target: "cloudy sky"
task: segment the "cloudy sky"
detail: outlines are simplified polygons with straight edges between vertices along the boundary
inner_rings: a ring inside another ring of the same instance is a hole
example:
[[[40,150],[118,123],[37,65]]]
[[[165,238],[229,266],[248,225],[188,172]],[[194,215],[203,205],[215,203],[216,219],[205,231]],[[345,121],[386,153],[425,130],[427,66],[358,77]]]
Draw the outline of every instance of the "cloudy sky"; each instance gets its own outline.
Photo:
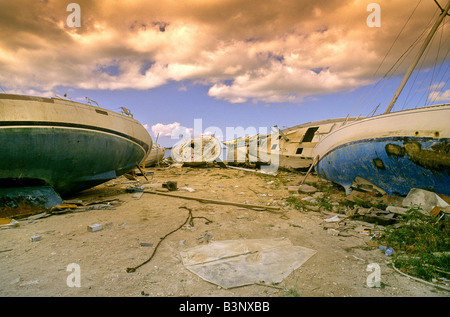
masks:
[[[1,92],[49,96],[68,94],[71,99],[83,102],[89,97],[105,108],[117,111],[122,106],[130,109],[136,119],[146,126],[154,138],[159,132],[162,145],[170,145],[170,133],[177,127],[193,132],[195,119],[202,119],[200,131],[215,126],[225,134],[226,127],[287,127],[311,121],[351,115],[369,115],[379,103],[379,114],[385,109],[421,43],[440,12],[433,0],[389,0],[377,1],[351,0],[183,0],[86,0],[81,1],[47,0],[0,0],[0,84]],[[447,17],[418,66],[421,71],[411,77],[411,87],[407,86],[395,109],[450,101],[449,69],[450,61],[449,21]],[[438,0],[444,6],[447,0]]]

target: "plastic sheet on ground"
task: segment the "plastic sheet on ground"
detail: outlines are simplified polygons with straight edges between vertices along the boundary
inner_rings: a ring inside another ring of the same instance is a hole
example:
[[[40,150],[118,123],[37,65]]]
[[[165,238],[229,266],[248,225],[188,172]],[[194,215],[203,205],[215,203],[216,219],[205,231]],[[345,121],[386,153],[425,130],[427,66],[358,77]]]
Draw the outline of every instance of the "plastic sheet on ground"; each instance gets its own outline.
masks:
[[[216,241],[206,245],[197,246],[180,253],[185,267],[189,270],[207,281],[220,286],[226,289],[229,288],[260,283],[268,284],[279,283],[293,271],[303,264],[317,252],[311,249],[299,246],[293,246],[289,239],[282,238],[277,239],[261,239]]]

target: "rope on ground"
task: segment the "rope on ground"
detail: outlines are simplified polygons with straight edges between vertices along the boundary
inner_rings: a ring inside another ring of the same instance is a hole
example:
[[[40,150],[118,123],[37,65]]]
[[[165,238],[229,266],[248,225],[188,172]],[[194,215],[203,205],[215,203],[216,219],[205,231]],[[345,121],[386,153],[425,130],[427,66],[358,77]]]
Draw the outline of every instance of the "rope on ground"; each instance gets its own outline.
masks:
[[[131,273],[136,271],[137,269],[151,261],[160,245],[165,238],[177,231],[187,224],[189,222],[189,226],[194,226],[194,224],[193,220],[197,218],[197,220],[201,218],[207,220],[206,224],[208,224],[212,222],[212,221],[204,217],[194,217],[192,214],[192,210],[187,207],[183,206],[178,208],[182,209],[181,208],[188,210],[189,212],[188,216],[183,224],[176,229],[166,234],[164,237],[160,238],[160,240],[155,247],[152,254],[151,255],[147,260],[135,267],[127,268],[126,271],[127,273]]]
[[[447,291],[450,291],[450,288],[445,287],[440,285],[429,282],[426,281],[418,278],[416,278],[400,271],[400,270],[395,267],[394,263],[392,263],[394,270],[403,275],[407,277],[416,281],[424,283],[428,285],[443,289]]]

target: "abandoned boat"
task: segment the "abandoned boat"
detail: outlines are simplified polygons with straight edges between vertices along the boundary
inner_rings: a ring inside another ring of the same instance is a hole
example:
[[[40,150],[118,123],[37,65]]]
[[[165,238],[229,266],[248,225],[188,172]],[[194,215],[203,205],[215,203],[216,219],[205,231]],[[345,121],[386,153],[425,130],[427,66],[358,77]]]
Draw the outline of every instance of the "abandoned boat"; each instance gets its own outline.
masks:
[[[449,1],[431,30],[387,108],[383,114],[345,125],[329,134],[316,145],[313,155],[318,156],[318,162],[315,168],[318,175],[343,186],[348,193],[352,184],[356,177],[360,177],[381,188],[389,194],[405,196],[413,188],[419,188],[450,196],[450,104],[442,104],[395,112],[391,112],[395,102],[437,28],[449,10],[450,5]]]
[[[151,148],[151,150],[141,164],[145,167],[153,166],[159,163],[164,157],[166,151],[165,147],[162,146],[158,144],[153,144]]]
[[[0,94],[0,188],[47,186],[53,188],[59,195],[66,195],[90,188],[119,176],[132,170],[148,153],[153,141],[146,129],[136,119],[98,107],[59,98],[47,98],[22,95]]]
[[[276,164],[278,167],[292,169],[305,169],[310,167],[313,163],[314,159],[313,150],[316,144],[329,133],[337,129],[347,122],[353,122],[362,118],[337,118],[306,123],[281,130],[275,126],[275,133],[269,134],[261,134],[243,137],[228,141],[223,142],[227,147],[227,159],[228,163],[235,164],[243,163],[252,164]]]
[[[279,166],[285,168],[290,168],[297,169],[308,168],[313,164],[314,158],[313,150],[317,143],[325,137],[326,135],[340,127],[347,122],[352,122],[361,119],[359,118],[337,118],[307,123],[288,128],[280,131],[279,142]],[[273,144],[271,150],[275,149],[277,145]]]
[[[193,138],[187,140],[181,141],[172,147],[171,151],[171,155],[173,159],[176,163],[182,163],[186,165],[193,165],[191,166],[200,165],[216,161],[219,157],[221,153],[221,145],[219,141],[216,137],[209,135],[200,135]]]

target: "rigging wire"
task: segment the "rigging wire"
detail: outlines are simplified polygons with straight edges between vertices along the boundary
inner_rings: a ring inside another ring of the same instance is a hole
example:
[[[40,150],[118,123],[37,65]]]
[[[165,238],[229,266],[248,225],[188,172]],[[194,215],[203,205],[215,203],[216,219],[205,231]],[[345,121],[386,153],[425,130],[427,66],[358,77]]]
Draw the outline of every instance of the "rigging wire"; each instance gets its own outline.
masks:
[[[419,36],[403,53],[397,60],[389,69],[385,74],[377,83],[373,88],[374,88],[381,82],[383,82],[382,86],[380,87],[376,93],[372,94],[372,98],[371,99],[366,105],[366,107],[372,102],[375,97],[377,97],[380,92],[384,87],[387,83],[386,77],[388,79],[392,79],[392,78],[399,68],[402,63],[404,62],[411,52],[414,47],[418,45],[421,39],[426,33],[426,28]]]
[[[441,47],[442,41],[441,41],[444,28],[441,28],[441,38],[439,42],[438,52],[432,67],[433,71],[426,74],[422,81],[423,83],[427,81],[431,74],[430,85],[425,89],[423,89],[423,92],[420,97],[417,98],[417,102],[415,108],[419,107],[422,102],[419,101],[423,99],[423,104],[425,106],[429,105],[433,102],[430,98],[431,94],[433,93],[431,89],[434,87],[433,82],[435,82],[435,79],[439,74],[448,55],[450,48],[447,51],[441,63],[439,63],[439,58]],[[415,78],[411,86],[404,104],[402,110],[405,108],[408,99],[412,90],[413,90],[415,82],[419,75],[419,72],[416,72]],[[433,39],[425,54],[425,58],[422,59],[421,66],[418,68],[421,69],[424,67],[422,67],[426,58],[429,53],[432,42],[433,43],[434,39]],[[445,76],[447,70],[445,70],[441,78]],[[435,100],[439,94],[433,94]],[[417,95],[419,88],[412,96]],[[435,77],[435,70],[438,69],[438,72]],[[442,81],[438,81],[437,84],[438,84]],[[441,64],[439,67],[436,65]],[[441,91],[442,89],[445,87],[441,87]]]
[[[442,26],[439,41],[439,43],[436,55],[434,62],[434,67],[432,68],[432,72],[431,76],[430,83],[426,90],[427,94],[424,106],[429,105],[429,100],[432,86],[435,79],[435,75],[436,69],[438,65],[438,61],[441,50],[442,40],[442,36],[444,28],[445,22],[444,20]]]
[[[448,55],[450,50],[450,46],[449,46],[440,64],[440,66],[436,75],[436,79],[433,85],[433,81],[431,81],[429,88],[427,99],[428,101],[427,105],[431,105],[431,104],[436,102],[436,100],[438,97],[442,92],[445,87],[445,85],[448,81],[448,77],[444,82],[443,79],[444,77],[447,73],[450,63],[447,64],[447,66],[439,80],[437,80],[443,68]],[[444,21],[443,27],[441,31],[441,39],[442,39],[444,31],[445,23]],[[436,64],[438,64],[438,61],[436,57]],[[443,83],[443,85],[440,84]],[[438,86],[441,85],[441,87]]]
[[[380,69],[387,57],[398,40],[401,34],[410,20],[414,14],[416,10],[422,1],[423,0],[419,0],[416,6],[411,13],[401,29],[400,30],[395,39],[388,50],[372,76],[374,78]],[[361,104],[366,97],[367,99],[367,96],[363,96],[365,95],[368,88],[368,86],[366,86],[358,101],[353,110],[352,110],[348,116],[351,116]],[[386,72],[384,76],[377,81],[375,85],[373,85],[371,89],[372,90],[367,93],[369,94],[379,85],[381,81],[385,79],[388,74],[392,69],[392,66],[391,69]],[[366,103],[366,107],[362,110],[364,111],[369,103]],[[377,93],[379,92],[381,88],[380,88]],[[374,97],[373,95],[372,99],[372,101]]]
[[[406,54],[406,53],[411,54],[410,49],[417,46],[418,45],[424,41],[423,37],[425,37],[428,30],[432,25],[434,20],[435,20],[436,13],[439,15],[438,9],[435,14],[431,17],[427,25],[423,30],[422,32],[412,44],[405,52],[402,56]],[[418,72],[415,72],[415,76],[413,80],[413,84],[409,84],[410,89],[406,96],[406,98],[402,108],[402,110],[404,109],[406,105],[406,101],[409,97],[412,87],[413,87],[418,75]],[[424,62],[424,59],[421,59],[421,64],[419,68],[421,68]],[[426,50],[425,57],[428,53],[429,49],[429,45]],[[405,61],[406,57],[405,57],[402,62]],[[396,71],[399,68],[397,67]]]
[[[409,97],[410,97],[414,87],[415,87],[415,83],[418,77],[420,72],[419,71],[415,71],[414,74],[414,79],[411,81],[413,82],[409,84],[409,89],[405,99],[401,110],[404,110],[407,105]],[[435,38],[433,38],[430,43],[430,44],[426,49],[420,62],[420,66],[416,68],[418,69],[422,69],[423,67],[423,65],[427,57],[433,42]],[[415,108],[416,108],[419,103],[417,103]],[[414,92],[413,95],[414,97]]]

